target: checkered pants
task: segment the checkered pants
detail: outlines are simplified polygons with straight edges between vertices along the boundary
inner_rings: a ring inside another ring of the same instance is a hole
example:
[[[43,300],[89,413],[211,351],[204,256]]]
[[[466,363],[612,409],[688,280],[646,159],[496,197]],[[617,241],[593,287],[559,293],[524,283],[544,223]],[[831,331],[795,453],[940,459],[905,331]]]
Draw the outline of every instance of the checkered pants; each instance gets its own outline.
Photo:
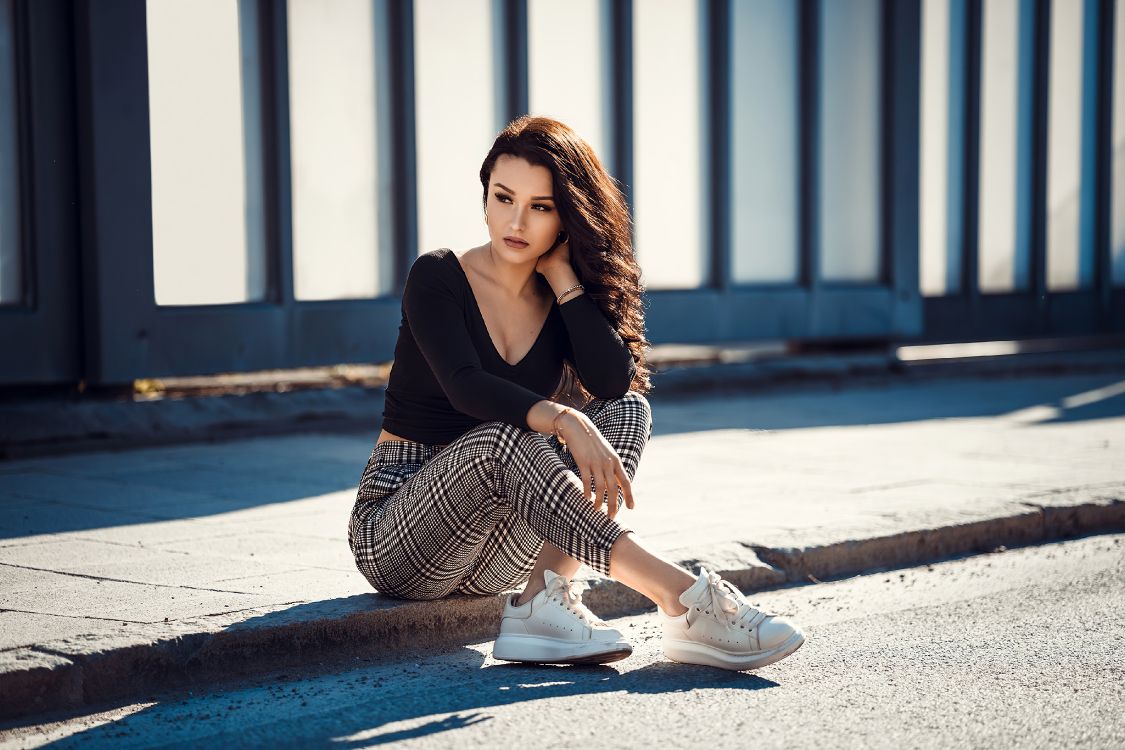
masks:
[[[359,570],[378,591],[407,599],[432,600],[454,593],[497,594],[525,582],[545,540],[603,574],[608,574],[610,548],[626,529],[585,500],[572,456],[563,450],[556,439],[501,422],[488,422],[473,428],[445,447],[406,441],[388,441],[376,446],[363,472],[349,524],[349,542]],[[651,434],[651,412],[646,398],[631,391],[619,399],[595,399],[583,411],[616,450],[630,479],[634,476],[645,444]]]

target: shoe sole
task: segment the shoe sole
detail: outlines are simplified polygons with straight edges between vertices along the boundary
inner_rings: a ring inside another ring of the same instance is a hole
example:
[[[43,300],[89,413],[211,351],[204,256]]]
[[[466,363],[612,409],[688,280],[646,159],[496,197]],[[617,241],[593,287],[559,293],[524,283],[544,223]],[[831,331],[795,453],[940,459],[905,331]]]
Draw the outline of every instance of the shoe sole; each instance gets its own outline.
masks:
[[[705,665],[736,671],[742,671],[756,669],[772,664],[790,655],[800,648],[805,640],[803,633],[797,632],[787,641],[778,647],[746,656],[735,654],[691,641],[676,640],[666,641],[664,647],[665,656],[675,662]]]
[[[546,637],[504,634],[497,638],[493,651],[493,657],[499,660],[535,664],[558,664],[581,665],[602,664],[620,660],[632,655],[632,648],[629,644],[621,642],[602,644],[593,644],[589,642],[580,644]]]

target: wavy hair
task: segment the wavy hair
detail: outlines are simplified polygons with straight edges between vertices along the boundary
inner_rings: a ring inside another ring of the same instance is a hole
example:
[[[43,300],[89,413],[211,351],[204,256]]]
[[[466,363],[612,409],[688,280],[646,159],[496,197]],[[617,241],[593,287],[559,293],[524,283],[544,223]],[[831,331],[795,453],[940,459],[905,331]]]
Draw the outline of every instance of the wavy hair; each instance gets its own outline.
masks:
[[[631,240],[632,220],[623,195],[616,182],[607,172],[591,147],[569,126],[552,118],[524,116],[510,122],[498,135],[480,170],[484,202],[487,206],[489,180],[496,161],[501,155],[511,155],[548,169],[552,176],[553,196],[563,229],[568,233],[571,262],[578,279],[629,348],[636,366],[636,373],[629,389],[646,394],[651,388],[646,352],[649,345],[644,332],[643,287]],[[572,365],[568,361],[557,395],[567,396],[576,401],[588,400],[590,395],[582,386]]]

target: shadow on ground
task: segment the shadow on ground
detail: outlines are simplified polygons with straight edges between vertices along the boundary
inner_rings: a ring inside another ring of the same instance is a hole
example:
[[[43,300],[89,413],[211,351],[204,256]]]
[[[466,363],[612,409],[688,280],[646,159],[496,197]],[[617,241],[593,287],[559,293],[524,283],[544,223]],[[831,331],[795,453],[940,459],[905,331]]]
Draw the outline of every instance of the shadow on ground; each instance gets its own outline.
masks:
[[[274,683],[205,696],[159,702],[129,716],[56,741],[50,747],[164,745],[251,746],[260,738],[286,736],[291,744],[312,747],[357,748],[446,733],[494,719],[488,709],[532,701],[578,695],[600,696],[616,693],[649,694],[684,692],[706,688],[738,688],[753,690],[775,687],[779,684],[757,675],[663,662],[624,672],[613,666],[583,667],[541,667],[493,664],[485,667],[483,654],[473,649],[463,648],[437,656],[428,656],[425,670],[411,663],[378,665],[292,683],[284,676]],[[451,735],[444,742],[457,741]]]

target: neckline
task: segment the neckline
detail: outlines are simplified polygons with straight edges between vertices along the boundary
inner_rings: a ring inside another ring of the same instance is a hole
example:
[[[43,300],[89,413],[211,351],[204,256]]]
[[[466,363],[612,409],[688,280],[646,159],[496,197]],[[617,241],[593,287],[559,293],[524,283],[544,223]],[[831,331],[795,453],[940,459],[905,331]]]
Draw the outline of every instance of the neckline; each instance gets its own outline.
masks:
[[[509,368],[517,368],[525,362],[533,352],[537,349],[555,311],[556,305],[552,304],[531,346],[516,363],[510,363],[501,355],[481,311],[476,295],[468,276],[457,255],[452,249],[446,248],[447,253],[460,273],[466,284],[473,307],[481,324],[484,329],[491,349],[498,359]]]

